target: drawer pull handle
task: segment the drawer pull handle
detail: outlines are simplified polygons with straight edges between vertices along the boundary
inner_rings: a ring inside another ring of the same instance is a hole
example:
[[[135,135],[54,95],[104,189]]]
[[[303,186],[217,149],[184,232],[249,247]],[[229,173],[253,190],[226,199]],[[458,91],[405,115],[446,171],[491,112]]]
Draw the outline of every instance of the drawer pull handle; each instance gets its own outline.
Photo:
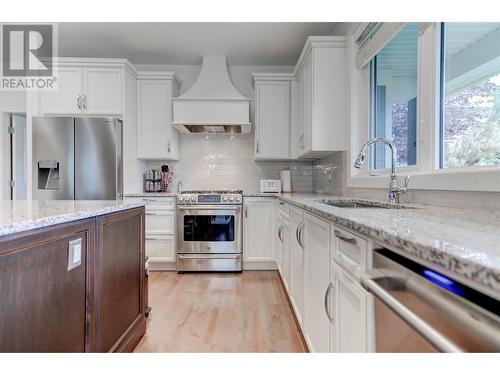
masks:
[[[145,237],[146,240],[157,240],[157,238],[155,237]]]
[[[159,214],[151,212],[147,212],[144,214],[151,216],[156,216]]]
[[[336,230],[335,231],[335,236],[339,239],[345,242],[347,242],[353,244],[357,244],[357,242],[356,238],[352,237],[348,237],[342,234],[340,231]]]

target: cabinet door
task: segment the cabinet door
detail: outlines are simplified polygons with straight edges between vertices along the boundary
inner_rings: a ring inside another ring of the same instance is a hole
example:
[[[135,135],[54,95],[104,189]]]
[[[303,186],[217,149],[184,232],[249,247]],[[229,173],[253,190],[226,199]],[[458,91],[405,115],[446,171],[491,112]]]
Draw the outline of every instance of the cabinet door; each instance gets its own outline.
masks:
[[[259,261],[264,262],[275,261],[275,246],[274,205],[272,201],[267,200],[255,201],[245,202],[244,209],[244,231],[243,235],[244,241],[244,257],[245,261]]]
[[[291,82],[291,112],[290,127],[291,131],[290,138],[290,151],[292,159],[296,159],[302,153],[303,149],[303,143],[304,126],[303,121],[301,117],[302,111],[301,100],[302,96],[301,87],[301,80],[296,80]]]
[[[329,352],[331,348],[331,324],[329,319],[325,310],[325,296],[330,283],[330,266],[331,262],[330,249],[330,224],[323,220],[308,214],[305,214],[305,244],[307,260],[306,293],[306,336],[312,352]]]
[[[120,69],[100,68],[86,68],[83,72],[83,109],[85,114],[92,115],[120,115],[122,112],[121,108],[122,96],[122,74]]]
[[[305,63],[303,69],[303,112],[304,126],[303,151],[307,152],[312,149],[313,117],[313,86],[312,57],[310,56]]]
[[[303,326],[304,320],[305,294],[305,280],[306,264],[305,251],[302,245],[304,245],[304,216],[303,211],[292,207],[290,212],[291,218],[290,256],[291,272],[291,300],[295,310],[298,319],[301,326]]]
[[[256,83],[255,92],[255,112],[256,138],[255,159],[285,159],[289,158],[290,144],[290,81],[265,81]]]
[[[282,275],[286,290],[290,293],[291,262],[290,245],[290,225],[288,221],[284,219],[282,230],[282,241],[283,263],[282,265],[283,271]]]
[[[149,261],[153,263],[157,261],[162,261],[175,262],[175,239],[173,236],[163,235],[152,235],[146,234],[145,250],[146,254],[149,258]]]
[[[281,215],[278,215],[277,219],[276,232],[276,261],[278,269],[279,272],[283,280],[284,277],[283,274],[283,244],[282,235],[284,219]]]
[[[85,330],[92,322],[86,322],[86,300],[90,294],[90,281],[87,295],[86,282],[87,263],[93,258],[95,221],[91,219],[74,224],[65,224],[41,230],[9,240],[0,240],[0,352],[83,352],[86,348]],[[81,264],[72,268],[68,267],[68,249],[70,241],[81,240],[80,255]],[[92,341],[87,335],[87,350],[92,350]]]
[[[82,91],[82,76],[80,68],[63,68],[59,68],[58,79],[58,86],[57,90],[51,91],[45,91],[41,92],[40,96],[41,113],[45,115],[60,114],[82,114],[82,103],[81,99]]]
[[[335,347],[337,352],[368,352],[367,337],[368,329],[367,306],[369,295],[338,266],[334,264],[334,301]]]
[[[147,207],[145,217],[146,215],[146,232],[148,235],[163,234],[174,235],[175,231],[175,211],[161,210],[154,210]]]
[[[138,132],[137,136],[138,142],[138,158],[145,159],[172,160],[172,137],[173,131],[171,121],[171,109],[172,83],[167,80],[138,80]]]

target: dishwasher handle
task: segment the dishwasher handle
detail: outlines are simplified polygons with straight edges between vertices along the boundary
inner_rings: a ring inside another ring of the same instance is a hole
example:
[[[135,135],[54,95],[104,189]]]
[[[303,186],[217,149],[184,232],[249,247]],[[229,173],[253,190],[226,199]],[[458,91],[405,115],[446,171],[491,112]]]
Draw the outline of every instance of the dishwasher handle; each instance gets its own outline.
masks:
[[[375,281],[378,277],[372,277],[368,274],[363,274],[361,277],[361,282],[363,286],[367,291],[372,293],[396,314],[426,339],[439,350],[442,352],[457,353],[464,352],[464,350],[455,344],[427,323],[403,304],[396,299]]]

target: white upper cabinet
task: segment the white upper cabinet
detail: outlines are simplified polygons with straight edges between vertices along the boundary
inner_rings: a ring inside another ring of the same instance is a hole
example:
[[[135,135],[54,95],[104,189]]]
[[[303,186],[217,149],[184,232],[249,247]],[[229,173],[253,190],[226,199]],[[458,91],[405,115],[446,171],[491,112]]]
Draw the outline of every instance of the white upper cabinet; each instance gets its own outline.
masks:
[[[122,73],[120,69],[101,68],[87,68],[83,70],[83,84],[84,90],[83,105],[83,109],[86,114],[93,115],[117,115],[121,114],[122,92],[123,92],[122,83]]]
[[[298,99],[300,108],[299,113],[299,120],[296,124],[299,128],[294,131],[300,136],[293,141],[299,145],[292,145],[292,149],[299,150],[298,158],[319,158],[327,155],[335,151],[341,151],[347,149],[345,140],[347,111],[346,107],[345,56],[345,37],[332,37],[309,37],[303,50],[296,68],[297,78],[299,82]]]
[[[345,37],[333,36],[311,36],[307,40],[293,73],[254,73],[255,91],[255,159],[262,160],[298,159],[302,158],[311,159],[324,157],[336,151],[346,151],[347,102]]]
[[[172,73],[164,73],[163,76],[159,73],[154,77],[141,78],[141,73],[139,73],[139,78],[137,82],[138,88],[138,101],[137,114],[138,118],[137,145],[138,158],[142,159],[163,160],[178,160],[179,156],[179,136],[178,131],[172,126],[172,98],[178,95],[178,88],[177,81]]]
[[[253,74],[255,90],[255,159],[271,160],[280,159],[290,159],[290,113],[291,109],[290,102],[292,74],[282,74],[278,75],[262,74]]]
[[[79,68],[66,68],[60,67],[58,73],[58,89],[52,91],[48,91],[41,92],[41,108],[43,114],[80,114],[82,111],[82,70]]]
[[[275,237],[276,230],[275,221],[274,200],[266,198],[247,198],[244,202],[243,229],[243,245],[244,261],[249,262],[276,262],[275,249],[276,244]]]
[[[105,63],[100,64],[97,60],[91,63],[85,62],[70,62],[63,58],[58,69],[58,88],[53,91],[45,91],[40,93],[40,112],[44,115],[122,115],[123,71],[122,67],[116,67],[120,62],[115,63],[112,68]]]

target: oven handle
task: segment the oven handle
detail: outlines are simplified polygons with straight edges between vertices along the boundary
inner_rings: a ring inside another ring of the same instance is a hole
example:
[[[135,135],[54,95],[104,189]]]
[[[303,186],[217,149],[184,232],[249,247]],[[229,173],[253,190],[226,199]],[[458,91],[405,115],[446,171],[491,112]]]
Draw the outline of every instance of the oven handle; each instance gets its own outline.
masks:
[[[199,206],[201,205],[194,206],[196,205],[190,206],[189,205],[183,206],[179,205],[177,206],[178,210],[186,211],[187,210],[214,210],[212,211],[219,210],[224,211],[233,210],[240,211],[242,207],[241,206],[221,205],[209,205]]]
[[[376,282],[375,280],[382,278],[395,279],[402,279],[397,277],[379,276],[374,277],[367,274],[361,274],[361,282],[363,286],[367,291],[372,293],[397,315],[406,322],[439,350],[443,352],[458,353],[465,351],[462,349],[436,330],[395,298]]]

